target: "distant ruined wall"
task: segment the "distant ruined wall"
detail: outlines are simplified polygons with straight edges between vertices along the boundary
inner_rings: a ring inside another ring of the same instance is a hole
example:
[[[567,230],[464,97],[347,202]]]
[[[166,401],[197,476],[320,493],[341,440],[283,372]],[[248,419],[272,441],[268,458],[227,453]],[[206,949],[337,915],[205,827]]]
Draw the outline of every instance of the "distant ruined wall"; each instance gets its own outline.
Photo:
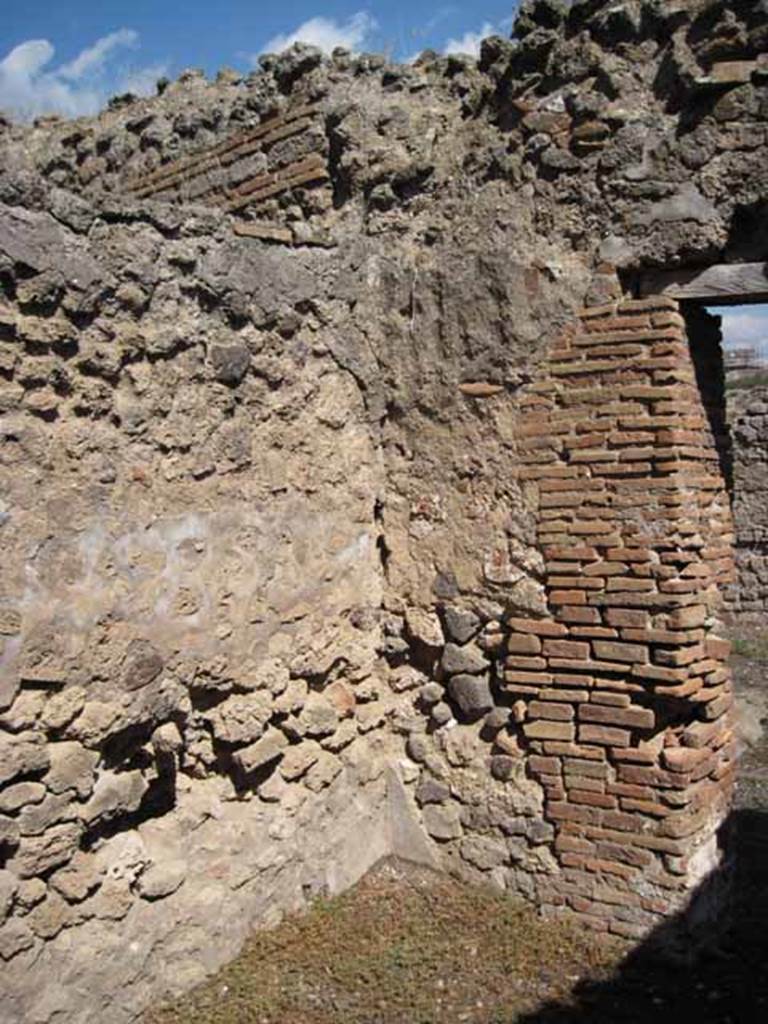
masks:
[[[486,39],[479,60],[426,54],[414,65],[296,46],[249,76],[184,74],[153,100],[118,100],[98,118],[0,126],[0,537],[0,956],[7,966],[0,1021],[68,1022],[133,1021],[149,1003],[187,988],[236,954],[250,930],[351,884],[383,856],[402,856],[525,897],[549,913],[571,912],[595,929],[636,938],[682,907],[721,855],[714,833],[727,814],[734,766],[727,645],[717,634],[722,589],[733,585],[719,340],[711,318],[662,297],[640,302],[628,290],[643,268],[767,260],[768,20],[763,2],[540,2],[523,4],[514,40]]]
[[[736,560],[738,581],[727,593],[728,611],[737,622],[762,624],[768,605],[768,388],[746,388],[728,391],[728,409],[733,448],[734,514],[736,537]]]

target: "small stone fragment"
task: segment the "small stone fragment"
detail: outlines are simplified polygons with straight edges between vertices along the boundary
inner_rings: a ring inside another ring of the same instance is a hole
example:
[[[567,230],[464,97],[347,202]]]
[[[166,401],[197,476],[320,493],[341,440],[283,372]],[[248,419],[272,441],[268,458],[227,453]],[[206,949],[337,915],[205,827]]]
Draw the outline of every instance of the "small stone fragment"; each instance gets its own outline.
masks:
[[[0,790],[0,813],[13,813],[26,805],[40,803],[46,795],[46,787],[40,783],[34,782],[21,782]]]
[[[447,724],[453,720],[453,713],[450,706],[446,703],[442,701],[436,704],[431,708],[430,717],[433,723],[439,728]]]
[[[0,928],[0,957],[7,962],[20,953],[32,947],[35,941],[33,933],[25,921],[15,918]]]
[[[284,750],[288,745],[288,741],[282,732],[276,729],[270,729],[264,736],[255,743],[236,752],[233,758],[243,772],[249,774],[274,761],[282,758]]]
[[[309,740],[288,748],[280,764],[279,772],[287,781],[293,781],[305,774],[318,759],[322,751],[320,745],[315,741]]]
[[[148,783],[139,770],[124,772],[104,772],[99,778],[94,788],[91,798],[81,811],[81,817],[91,827],[98,822],[128,815],[137,810],[148,787]]]
[[[237,385],[242,381],[248,370],[250,363],[250,353],[247,345],[237,342],[226,344],[213,344],[209,351],[209,357],[213,374],[218,381],[231,385]]]
[[[445,648],[441,662],[443,669],[448,675],[467,674],[476,674],[484,672],[490,667],[490,663],[481,650],[471,644],[460,646],[453,644],[448,644]]]
[[[459,838],[463,833],[460,817],[460,810],[454,805],[444,805],[433,803],[425,806],[423,810],[423,818],[425,827],[430,836],[440,841],[448,841]]]
[[[23,732],[17,735],[0,735],[0,785],[10,781],[19,776],[45,771],[49,762],[49,754],[42,735],[32,732]]]
[[[254,743],[262,734],[273,712],[273,701],[269,691],[256,691],[245,695],[235,694],[205,714],[206,720],[210,722],[217,740],[232,745]]]
[[[339,715],[335,706],[324,695],[311,693],[299,717],[300,722],[306,735],[313,737],[319,737],[332,734],[336,731],[339,721]]]
[[[437,703],[443,699],[445,692],[445,688],[437,682],[431,682],[421,687],[419,695],[421,701],[425,706],[429,707]]]
[[[163,660],[156,648],[148,641],[143,639],[135,639],[129,644],[124,658],[122,672],[122,684],[125,690],[132,691],[145,687],[156,678],[162,672],[164,665]]]
[[[42,781],[52,793],[57,794],[72,790],[82,799],[88,798],[93,789],[95,778],[95,771],[99,758],[98,752],[87,749],[79,743],[72,741],[66,741],[49,744],[48,749],[50,757],[50,768]]]
[[[44,706],[40,718],[43,725],[46,729],[51,731],[61,729],[68,725],[83,709],[86,699],[86,691],[80,686],[71,686],[58,693],[51,695]]]
[[[481,625],[479,618],[471,611],[448,605],[443,612],[446,632],[452,641],[458,644],[466,643],[479,632]]]
[[[461,674],[451,678],[448,684],[448,691],[451,697],[459,707],[462,713],[467,719],[476,720],[494,708],[494,702],[487,677]]]
[[[410,637],[427,647],[437,650],[444,645],[444,637],[441,623],[436,613],[422,608],[412,607],[406,610],[405,616],[406,626]]]
[[[145,899],[151,901],[166,897],[179,889],[185,879],[187,872],[187,865],[185,861],[179,860],[168,860],[151,866],[139,877],[137,888],[140,896]]]
[[[32,878],[43,874],[69,861],[78,849],[82,826],[78,823],[66,823],[54,826],[39,836],[25,837],[20,840],[19,847],[8,866],[21,878]]]
[[[433,803],[441,803],[447,800],[450,796],[450,791],[449,786],[442,782],[427,776],[423,780],[416,789],[416,800],[421,805]]]

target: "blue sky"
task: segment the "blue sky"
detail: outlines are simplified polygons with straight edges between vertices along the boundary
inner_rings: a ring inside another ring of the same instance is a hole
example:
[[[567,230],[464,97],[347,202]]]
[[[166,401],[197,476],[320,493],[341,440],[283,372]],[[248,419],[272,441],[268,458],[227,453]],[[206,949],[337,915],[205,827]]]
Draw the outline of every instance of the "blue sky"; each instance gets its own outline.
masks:
[[[725,348],[755,348],[764,361],[768,362],[768,303],[742,306],[720,307],[709,307],[709,311],[723,317],[723,340]]]
[[[176,4],[149,0],[69,0],[35,4],[27,0],[3,0],[0,18],[0,107],[27,116],[53,110],[70,115],[95,112],[111,94],[123,91],[150,93],[161,74],[174,77],[186,67],[202,67],[209,75],[225,65],[246,71],[253,67],[261,51],[280,48],[298,36],[329,50],[338,44],[357,50],[388,52],[395,59],[408,59],[427,46],[442,51],[476,52],[481,38],[494,32],[509,33],[517,0],[482,0],[476,5],[425,0],[328,0],[320,5],[313,0],[282,0],[278,3],[250,0]]]

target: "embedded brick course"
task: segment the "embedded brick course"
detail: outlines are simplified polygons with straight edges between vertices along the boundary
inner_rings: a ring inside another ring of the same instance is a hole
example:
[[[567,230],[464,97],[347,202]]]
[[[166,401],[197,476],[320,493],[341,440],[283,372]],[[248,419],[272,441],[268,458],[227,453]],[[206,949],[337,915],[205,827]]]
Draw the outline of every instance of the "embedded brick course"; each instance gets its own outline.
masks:
[[[217,207],[227,212],[238,213],[258,207],[268,200],[299,186],[324,184],[330,177],[327,164],[327,143],[320,110],[316,104],[296,105],[281,115],[269,118],[255,128],[232,135],[210,148],[166,164],[147,174],[130,178],[125,182],[124,188],[138,199],[160,199],[166,201],[191,201]],[[237,232],[267,241],[290,243],[295,240],[289,228],[277,224],[257,223]],[[296,160],[296,146],[292,146],[286,157],[278,143],[301,136],[301,156]]]
[[[715,831],[727,811],[734,768],[730,714],[732,699],[728,641],[713,634],[722,588],[734,581],[733,532],[715,420],[706,405],[718,398],[696,387],[695,335],[686,341],[684,322],[672,299],[626,301],[581,311],[579,328],[563,332],[543,380],[532,386],[520,404],[537,412],[522,417],[519,444],[523,455],[520,475],[538,508],[538,539],[545,562],[549,615],[540,621],[510,618],[505,692],[526,704],[524,732],[529,772],[543,784],[546,819],[556,826],[554,849],[562,870],[540,896],[548,908],[568,907],[592,927],[624,936],[640,936],[681,906],[700,879],[700,863],[717,861]],[[518,653],[534,637],[542,641],[523,678]],[[626,911],[634,898],[643,912],[628,921]]]

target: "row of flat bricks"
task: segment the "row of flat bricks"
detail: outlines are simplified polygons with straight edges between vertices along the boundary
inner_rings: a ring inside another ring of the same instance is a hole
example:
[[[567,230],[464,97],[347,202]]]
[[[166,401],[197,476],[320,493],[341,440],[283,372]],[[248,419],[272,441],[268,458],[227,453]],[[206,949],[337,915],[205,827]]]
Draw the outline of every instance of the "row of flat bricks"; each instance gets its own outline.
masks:
[[[221,206],[229,212],[235,212],[299,186],[324,182],[330,178],[325,152],[313,152],[303,158],[255,175],[242,174],[239,169],[240,162],[257,152],[265,152],[277,142],[305,132],[317,122],[319,111],[316,106],[300,106],[282,115],[268,120],[250,131],[231,136],[215,146],[161,167],[150,173],[128,180],[127,189],[139,198],[183,199],[190,183],[205,175],[212,175],[219,180],[195,199],[207,205]],[[227,181],[226,185],[221,184],[221,177]]]

